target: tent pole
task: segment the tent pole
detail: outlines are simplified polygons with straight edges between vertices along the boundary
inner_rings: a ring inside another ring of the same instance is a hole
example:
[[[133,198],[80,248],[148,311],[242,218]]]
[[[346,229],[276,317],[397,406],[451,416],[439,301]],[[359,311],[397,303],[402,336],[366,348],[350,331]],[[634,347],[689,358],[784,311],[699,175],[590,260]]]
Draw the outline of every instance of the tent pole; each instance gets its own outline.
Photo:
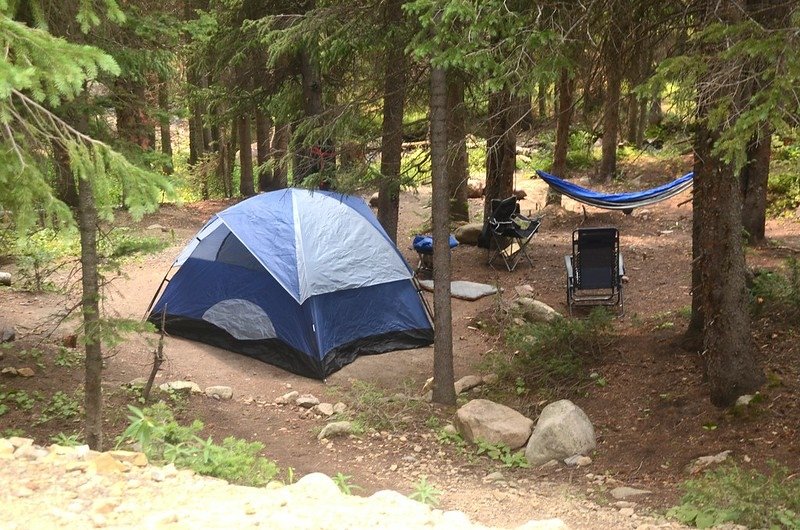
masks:
[[[169,282],[167,277],[174,266],[172,264],[165,274],[157,290],[151,300],[143,316],[142,321],[146,320],[154,304],[161,292],[164,286],[164,284]]]
[[[421,300],[427,316],[433,330],[433,314],[431,309],[427,301],[424,297],[422,293],[422,289],[415,274],[412,279],[414,286]]]

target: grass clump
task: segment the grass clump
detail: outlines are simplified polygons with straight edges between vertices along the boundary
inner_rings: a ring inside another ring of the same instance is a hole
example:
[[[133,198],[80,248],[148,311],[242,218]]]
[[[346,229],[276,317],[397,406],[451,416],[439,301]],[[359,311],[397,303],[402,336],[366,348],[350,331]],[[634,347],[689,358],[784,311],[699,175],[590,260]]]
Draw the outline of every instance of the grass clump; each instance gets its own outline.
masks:
[[[344,390],[345,400],[349,403],[349,407],[344,413],[337,415],[337,419],[345,419],[351,421],[354,426],[354,433],[359,434],[370,430],[379,431],[395,431],[404,429],[413,422],[415,412],[426,405],[420,400],[412,398],[408,392],[389,395],[375,385],[366,381],[355,380],[349,389]]]
[[[750,290],[755,313],[759,314],[765,307],[789,310],[796,319],[800,312],[800,261],[794,258],[786,260],[786,274],[774,271],[760,271],[754,276]]]
[[[686,481],[683,485],[685,492],[680,505],[669,509],[668,515],[688,524],[701,528],[707,528],[727,522],[743,525],[749,528],[783,528],[800,529],[800,479],[788,473],[787,469],[771,462],[769,473],[765,474],[753,469],[743,469],[735,464],[727,465],[705,473],[702,477]]]
[[[563,395],[575,390],[586,380],[584,365],[585,359],[596,355],[607,345],[611,337],[612,317],[604,308],[595,308],[586,319],[559,319],[547,323],[528,323],[510,326],[504,334],[505,353],[494,358],[493,369],[513,390],[516,395],[523,396],[532,392],[547,395]]]
[[[197,419],[189,425],[180,425],[174,418],[172,412],[166,404],[160,402],[150,407],[142,409],[129,405],[130,414],[128,418],[131,423],[120,437],[118,445],[128,442],[138,444],[150,461],[157,463],[172,463],[178,467],[189,468],[200,474],[219,478],[238,484],[259,487],[265,485],[277,475],[279,470],[276,463],[259,455],[265,446],[258,442],[250,442],[233,437],[226,437],[221,445],[215,443],[211,437],[204,439],[197,436],[203,430],[203,423]]]

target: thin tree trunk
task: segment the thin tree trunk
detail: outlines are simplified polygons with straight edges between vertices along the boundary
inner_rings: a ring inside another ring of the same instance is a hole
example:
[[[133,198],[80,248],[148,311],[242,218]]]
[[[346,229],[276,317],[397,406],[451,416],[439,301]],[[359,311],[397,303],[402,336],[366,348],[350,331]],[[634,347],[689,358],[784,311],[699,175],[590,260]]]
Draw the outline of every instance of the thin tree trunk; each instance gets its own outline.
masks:
[[[70,166],[69,153],[59,141],[52,141],[53,157],[53,162],[56,179],[55,186],[57,195],[59,199],[71,208],[76,209],[79,207],[78,189],[75,180],[75,176]]]
[[[272,172],[265,166],[270,159],[271,135],[273,125],[271,117],[262,110],[258,108],[255,112],[258,177],[258,189],[261,191],[266,191],[272,188],[272,180],[273,176]]]
[[[544,120],[548,117],[547,114],[547,84],[543,81],[538,82],[537,95],[537,105],[538,115],[540,119]]]
[[[378,195],[378,220],[392,241],[397,242],[400,196],[400,177],[402,150],[403,117],[406,88],[406,59],[403,47],[394,42],[389,42],[387,46],[384,79],[383,112],[381,147],[381,176]],[[390,29],[400,24],[403,18],[402,5],[404,0],[388,0],[385,9],[385,26]]]
[[[165,174],[172,174],[173,170],[172,147],[170,119],[171,115],[169,105],[169,89],[167,80],[163,78],[159,81],[158,92],[158,102],[160,113],[159,123],[160,129],[160,137],[161,151],[168,159],[164,167]]]
[[[103,444],[102,413],[103,409],[102,388],[102,350],[100,335],[99,284],[97,245],[97,215],[92,184],[89,176],[85,176],[78,182],[78,197],[79,201],[78,222],[80,234],[82,281],[82,310],[85,339],[85,398],[84,402],[85,416],[84,434],[87,444],[94,450],[102,450]]]
[[[115,81],[115,103],[117,134],[122,140],[145,150],[151,150],[155,147],[151,142],[154,132],[154,124],[146,111],[146,102],[145,87],[143,83],[128,79],[120,78]]]
[[[639,113],[639,102],[635,94],[631,92],[628,96],[628,105],[626,117],[627,121],[627,143],[635,147],[637,145],[636,141],[638,132],[637,132]]]
[[[741,170],[741,188],[743,200],[742,215],[742,224],[747,236],[748,243],[754,245],[764,241],[767,203],[767,189],[771,151],[771,128],[764,124],[758,134],[754,136],[747,148],[747,165]]]
[[[255,195],[251,143],[250,117],[246,114],[241,114],[238,119],[238,128],[240,171],[240,182],[239,191],[242,196],[247,197]]]
[[[609,43],[605,55],[606,88],[604,104],[602,147],[602,159],[599,173],[594,180],[598,182],[608,182],[616,176],[617,168],[617,147],[619,131],[619,113],[622,75],[620,59],[617,53],[618,47],[613,43]]]
[[[432,402],[455,406],[456,400],[454,381],[452,330],[452,313],[450,293],[451,267],[449,240],[449,181],[446,172],[447,158],[447,77],[444,68],[433,68],[431,74],[431,97],[430,101],[431,119],[432,195],[432,217],[434,248],[433,261],[434,297],[434,380]]]
[[[291,126],[288,124],[276,124],[271,147],[272,155],[274,162],[272,185],[272,189],[282,189],[287,187],[288,183],[288,171],[286,159],[291,131]]]
[[[454,72],[448,72],[447,77],[447,138],[448,142],[447,153],[447,172],[449,183],[450,213],[450,221],[469,221],[468,190],[468,157],[466,145],[466,110],[464,104],[464,81]]]
[[[323,111],[322,86],[318,63],[313,51],[303,47],[299,54],[302,83],[303,105],[306,118],[315,118],[321,115]],[[307,177],[312,174],[322,172],[325,165],[325,158],[320,154],[325,152],[319,142],[314,142],[316,148],[321,151],[316,157],[312,153],[312,146],[307,146],[304,138],[300,138],[296,143],[295,164],[293,171],[294,184],[298,185]]]
[[[648,105],[649,103],[647,99],[642,99],[639,106],[639,111],[637,128],[637,132],[635,142],[636,146],[641,148],[644,143],[644,137],[647,124]]]
[[[567,157],[569,146],[570,127],[573,113],[573,94],[575,81],[571,78],[568,70],[564,67],[560,73],[558,83],[558,107],[556,136],[554,150],[554,158],[552,170],[553,174],[562,178],[567,178]],[[548,187],[546,204],[561,205],[562,198],[561,194]]]
[[[508,89],[490,94],[488,107],[489,117],[489,136],[487,140],[487,151],[485,193],[484,214],[484,219],[488,219],[491,214],[491,199],[500,199],[508,197],[513,193],[513,185],[516,151],[516,134],[513,127],[514,121],[511,115],[511,97]]]

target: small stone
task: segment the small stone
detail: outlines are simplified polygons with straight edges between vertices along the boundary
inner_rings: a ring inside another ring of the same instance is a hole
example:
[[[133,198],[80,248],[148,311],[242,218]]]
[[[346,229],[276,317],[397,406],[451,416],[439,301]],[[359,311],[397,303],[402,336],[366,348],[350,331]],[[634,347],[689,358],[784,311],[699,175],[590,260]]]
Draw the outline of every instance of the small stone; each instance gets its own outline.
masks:
[[[233,395],[232,387],[227,386],[208,386],[204,391],[205,395],[209,397],[214,398],[221,400],[228,400],[232,399]]]
[[[637,503],[629,501],[617,501],[613,503],[613,507],[614,506],[620,509],[627,508],[634,508],[637,504]]]
[[[107,475],[121,473],[125,471],[126,467],[120,462],[115,459],[110,455],[106,453],[102,453],[89,462],[88,471],[103,475]]]
[[[423,394],[429,391],[430,390],[432,390],[434,379],[435,378],[432,377],[428,378],[423,386],[422,391]]]
[[[22,437],[11,437],[7,439],[15,448],[32,447],[34,440],[30,438]]]
[[[17,374],[22,377],[29,378],[29,377],[33,377],[35,374],[34,370],[28,367],[22,367],[17,370]]]
[[[298,396],[299,392],[295,391],[291,391],[281,396],[280,396],[274,400],[274,403],[280,405],[285,405],[293,402]]]
[[[320,415],[328,417],[334,415],[334,406],[329,403],[321,403],[315,406],[311,409]]]
[[[138,467],[144,467],[148,465],[148,461],[147,457],[144,453],[131,451],[119,450],[115,450],[106,452],[116,460],[120,462],[126,462]]]
[[[390,472],[391,470],[392,472],[397,471],[398,467],[397,464],[392,464],[389,468]]]
[[[590,465],[592,463],[592,459],[590,457],[581,455],[574,455],[567,458],[563,462],[568,466],[574,466],[581,467]]]
[[[12,281],[12,277],[10,273],[6,272],[0,272],[0,285],[9,286],[11,285]]]
[[[159,224],[151,224],[145,229],[150,230],[159,230],[163,232],[167,232],[170,230]]]
[[[4,367],[1,371],[0,369],[0,374],[11,377],[16,376],[17,376],[18,372],[16,368],[12,367],[8,366],[10,367]]]
[[[198,394],[202,392],[198,384],[194,382],[190,381],[172,381],[160,385],[159,387],[162,391],[167,392],[171,391],[176,392],[194,393]]]
[[[0,328],[0,343],[13,342],[16,338],[16,332],[14,328],[8,327]]]
[[[612,489],[610,493],[615,499],[622,500],[632,497],[636,497],[651,494],[652,492],[648,490],[643,490],[625,486],[623,486]]]
[[[504,475],[501,472],[498,471],[491,473],[484,477],[483,480],[485,482],[495,482],[504,481],[505,479]]]
[[[97,499],[92,503],[91,510],[92,511],[99,514],[107,514],[114,510],[118,506],[119,502],[115,500],[111,499]]]
[[[144,377],[138,377],[128,382],[125,386],[127,386],[131,388],[142,388],[147,384],[148,378]]]
[[[414,452],[418,453],[422,451],[423,449],[424,448],[420,445],[415,445],[413,448]]]
[[[445,434],[450,435],[457,435],[458,431],[456,427],[452,424],[448,424],[442,429]]]
[[[314,396],[310,394],[304,394],[297,397],[295,401],[296,405],[306,409],[310,409],[314,407],[320,403],[319,399]]]
[[[463,377],[454,383],[455,393],[458,394],[465,392],[482,384],[483,384],[483,380],[480,376],[474,375],[468,375]]]
[[[635,514],[634,513],[634,509],[630,507],[620,508],[619,512],[622,516],[629,517],[630,517]]]
[[[696,459],[691,462],[686,466],[685,471],[690,474],[698,474],[710,466],[716,464],[726,461],[731,452],[730,450],[726,450],[715,455],[703,456]]]
[[[337,402],[337,403],[333,405],[333,412],[337,414],[341,414],[345,412],[347,410],[347,406],[345,403],[341,402]]]
[[[483,375],[482,379],[484,384],[490,385],[495,383],[499,380],[497,374],[493,373],[489,373],[484,375]]]
[[[324,438],[330,438],[336,436],[351,434],[353,431],[353,426],[351,422],[347,421],[341,421],[337,422],[333,422],[325,425],[318,435],[317,438],[321,440]]]
[[[743,395],[738,397],[735,403],[735,406],[740,407],[744,407],[749,405],[753,399],[755,395]]]

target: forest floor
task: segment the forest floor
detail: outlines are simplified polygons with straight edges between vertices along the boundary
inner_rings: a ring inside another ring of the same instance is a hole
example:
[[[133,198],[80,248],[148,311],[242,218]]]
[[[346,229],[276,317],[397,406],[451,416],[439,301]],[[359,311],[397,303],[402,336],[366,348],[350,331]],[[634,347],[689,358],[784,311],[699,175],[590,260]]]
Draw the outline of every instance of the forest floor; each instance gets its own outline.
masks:
[[[223,402],[196,395],[176,403],[177,416],[184,421],[199,418],[207,425],[204,434],[219,440],[230,435],[265,443],[265,454],[301,476],[317,470],[333,476],[343,472],[365,495],[386,488],[410,494],[422,475],[442,490],[441,507],[462,510],[484,525],[513,526],[532,518],[563,517],[571,526],[591,528],[599,519],[594,509],[576,508],[568,502],[591,502],[618,511],[608,491],[617,484],[652,490],[652,495],[636,499],[641,510],[661,510],[676,503],[680,495],[679,483],[690,477],[684,468],[695,458],[730,450],[734,461],[765,470],[772,459],[800,472],[800,372],[798,330],[785,325],[778,314],[762,314],[753,319],[757,354],[769,377],[760,401],[743,412],[715,408],[710,404],[698,355],[681,347],[690,304],[691,217],[689,192],[628,215],[589,208],[565,199],[562,209],[547,209],[541,228],[530,247],[534,266],[523,263],[513,272],[488,267],[485,250],[461,245],[453,251],[453,278],[501,285],[503,294],[471,302],[453,299],[455,376],[484,372],[486,355],[503,347],[500,337],[475,328],[474,321],[508,304],[516,295],[514,286],[531,285],[536,298],[566,314],[564,256],[570,252],[572,230],[580,226],[618,226],[627,274],[624,315],[614,319],[614,342],[596,357],[585,360],[585,370],[601,375],[603,385],[592,385],[570,398],[588,414],[599,437],[592,464],[583,468],[507,469],[501,463],[437,440],[436,432],[453,413],[421,402],[407,408],[388,429],[323,445],[315,437],[325,420],[304,417],[298,408],[274,406],[273,399],[291,390],[314,394],[323,401],[354,401],[353,381],[369,382],[389,396],[397,392],[419,395],[432,370],[432,347],[359,358],[324,382],[306,379],[238,354],[177,338],[167,338],[164,350],[167,359],[155,381],[192,380],[201,386],[231,385],[235,399]],[[59,390],[73,396],[82,383],[82,366],[65,362],[60,338],[71,333],[69,322],[50,335],[54,313],[75,302],[53,293],[28,293],[0,287],[0,323],[16,326],[19,338],[0,358],[0,366],[30,366],[37,374],[29,378],[2,378],[1,387],[49,395]],[[222,200],[168,207],[135,223],[121,213],[116,223],[137,233],[168,238],[168,248],[127,264],[107,289],[106,311],[124,317],[141,318],[175,255],[211,215],[230,204]],[[108,352],[104,374],[108,440],[123,430],[132,395],[123,384],[149,374],[155,336],[132,338]],[[800,249],[800,221],[784,218],[767,221],[768,244],[747,251],[748,265],[778,269]],[[0,418],[0,437],[11,428],[46,445],[51,434],[79,431],[76,420],[33,421],[42,403],[27,411],[12,406]],[[412,265],[417,255],[409,249],[411,236],[421,230],[429,216],[430,188],[402,194],[400,249]],[[537,212],[544,203],[546,188],[542,182],[520,173],[515,187],[527,191],[521,210]],[[639,175],[627,188],[645,188],[669,180],[656,165],[641,164],[630,172]],[[509,397],[508,403],[534,418],[544,403],[526,395]],[[563,506],[535,499],[553,492],[567,499]],[[485,476],[501,469],[504,483],[486,483]],[[482,199],[472,199],[469,207],[476,218],[482,214]],[[146,228],[154,224],[164,226],[167,232]]]

